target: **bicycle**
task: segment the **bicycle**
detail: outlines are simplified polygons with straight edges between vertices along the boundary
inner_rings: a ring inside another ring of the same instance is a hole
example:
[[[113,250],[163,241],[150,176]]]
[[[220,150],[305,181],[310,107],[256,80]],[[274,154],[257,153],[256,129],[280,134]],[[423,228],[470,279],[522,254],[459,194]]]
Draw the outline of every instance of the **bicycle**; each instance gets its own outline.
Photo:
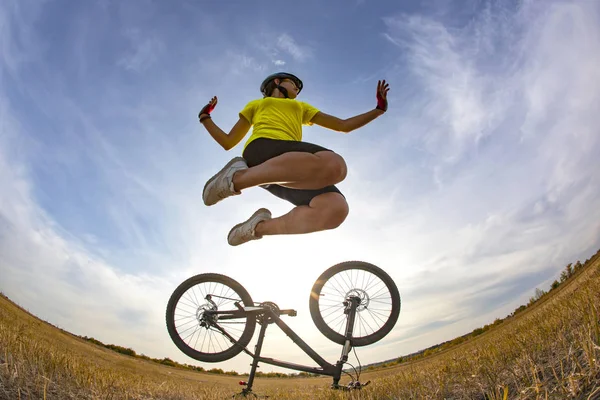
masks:
[[[280,309],[275,303],[268,301],[256,303],[242,285],[230,277],[221,274],[209,273],[200,274],[187,279],[174,290],[168,302],[166,312],[166,323],[168,332],[175,345],[185,354],[199,361],[208,362],[221,362],[234,357],[243,351],[252,357],[251,371],[247,382],[239,381],[245,387],[239,395],[256,395],[251,391],[259,362],[305,372],[333,377],[332,389],[359,389],[369,384],[359,382],[360,373],[356,371],[356,378],[342,369],[348,360],[348,355],[353,348],[370,345],[380,340],[388,334],[396,324],[401,309],[401,299],[396,285],[390,276],[378,266],[362,261],[346,261],[330,267],[319,276],[312,287],[309,299],[309,308],[312,319],[319,331],[332,341],[343,346],[340,358],[335,364],[329,363],[300,338],[280,317],[281,315],[296,316],[297,312],[292,309]],[[274,323],[319,366],[308,366],[260,356],[267,326]],[[257,322],[261,327],[254,354],[247,347],[253,336]],[[351,382],[345,386],[339,384],[343,372],[351,376]]]

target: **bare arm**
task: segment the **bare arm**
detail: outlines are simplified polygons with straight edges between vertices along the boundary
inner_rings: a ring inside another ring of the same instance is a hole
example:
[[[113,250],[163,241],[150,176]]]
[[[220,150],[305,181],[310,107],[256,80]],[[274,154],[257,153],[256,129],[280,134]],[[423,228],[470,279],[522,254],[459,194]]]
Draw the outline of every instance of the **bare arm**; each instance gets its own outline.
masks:
[[[319,111],[311,120],[312,123],[337,131],[347,133],[363,126],[372,121],[385,112],[376,108],[365,113],[346,119],[342,119]]]
[[[347,133],[363,126],[372,121],[387,111],[387,92],[389,91],[388,84],[384,81],[378,81],[376,97],[377,97],[377,107],[374,109],[347,119],[342,119],[319,111],[311,120],[312,123],[334,130]]]
[[[236,146],[247,133],[251,127],[251,124],[244,118],[240,116],[239,119],[228,134],[226,133],[214,123],[209,113],[214,109],[218,101],[217,97],[215,95],[206,106],[200,111],[199,115],[200,121],[216,142],[220,145],[227,151]]]
[[[204,119],[202,122],[203,125],[217,143],[223,147],[227,151],[236,146],[248,132],[251,126],[249,122],[241,116],[229,133],[226,133],[214,123],[211,118]]]

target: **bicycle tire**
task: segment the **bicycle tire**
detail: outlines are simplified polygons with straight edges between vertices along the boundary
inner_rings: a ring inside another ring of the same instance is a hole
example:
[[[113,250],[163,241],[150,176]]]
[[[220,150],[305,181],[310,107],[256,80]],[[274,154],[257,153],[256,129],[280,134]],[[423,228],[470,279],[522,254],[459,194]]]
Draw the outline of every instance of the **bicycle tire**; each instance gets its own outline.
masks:
[[[220,284],[229,288],[242,301],[244,306],[254,306],[252,298],[243,286],[232,278],[221,274],[211,273],[204,273],[189,278],[180,284],[173,292],[168,302],[166,310],[166,324],[168,332],[175,345],[185,354],[194,359],[205,362],[219,362],[227,360],[239,354],[248,344],[252,338],[256,325],[256,320],[254,316],[250,315],[242,318],[240,323],[244,323],[244,328],[242,334],[232,343],[223,334],[219,332],[223,341],[231,343],[231,347],[218,352],[211,352],[201,351],[189,345],[181,336],[176,325],[176,310],[179,302],[187,291],[198,285],[205,284],[214,285],[215,289]],[[197,314],[203,305],[197,304],[193,305],[197,307],[196,314],[197,329],[203,330],[197,318]],[[190,297],[187,301],[194,302],[197,298],[194,299]],[[193,320],[186,323],[194,323]],[[185,305],[192,308],[193,306]],[[203,289],[199,289],[201,293]]]
[[[311,291],[309,302],[310,313],[313,321],[321,333],[334,342],[343,345],[345,342],[345,332],[340,333],[339,330],[335,330],[326,322],[321,309],[321,304],[326,300],[321,300],[327,294],[321,293],[324,287],[338,274],[349,270],[352,278],[352,271],[364,271],[373,275],[380,280],[387,289],[389,293],[391,302],[389,313],[386,317],[385,323],[375,331],[365,336],[355,336],[353,332],[352,345],[355,347],[365,346],[377,342],[387,335],[395,325],[399,316],[401,307],[401,299],[396,285],[391,277],[384,271],[380,268],[372,264],[361,261],[348,261],[334,265],[322,273],[315,282]],[[354,290],[358,290],[366,293],[366,290],[352,287],[352,282],[348,287],[347,293]],[[344,308],[341,304],[343,296],[337,296],[341,298],[339,307],[335,305],[339,300],[334,300],[334,306],[327,306],[327,308],[335,307]],[[360,320],[360,312],[357,312],[357,320]],[[368,309],[368,306],[364,306],[363,311]]]

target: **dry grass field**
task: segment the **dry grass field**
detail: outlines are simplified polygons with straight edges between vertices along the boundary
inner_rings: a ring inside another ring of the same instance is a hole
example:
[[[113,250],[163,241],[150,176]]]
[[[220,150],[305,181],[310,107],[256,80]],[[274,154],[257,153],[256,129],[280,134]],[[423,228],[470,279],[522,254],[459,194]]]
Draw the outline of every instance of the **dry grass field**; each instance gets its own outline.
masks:
[[[274,399],[590,399],[600,399],[600,327],[599,323],[600,289],[600,258],[597,254],[573,277],[528,308],[473,339],[422,359],[362,372],[360,381],[371,380],[371,384],[359,391],[343,392],[328,389],[332,378],[256,378],[253,392]],[[178,400],[230,398],[242,389],[237,383],[242,377],[210,374],[166,366],[117,353],[74,336],[34,317],[0,295],[0,399],[155,399]]]

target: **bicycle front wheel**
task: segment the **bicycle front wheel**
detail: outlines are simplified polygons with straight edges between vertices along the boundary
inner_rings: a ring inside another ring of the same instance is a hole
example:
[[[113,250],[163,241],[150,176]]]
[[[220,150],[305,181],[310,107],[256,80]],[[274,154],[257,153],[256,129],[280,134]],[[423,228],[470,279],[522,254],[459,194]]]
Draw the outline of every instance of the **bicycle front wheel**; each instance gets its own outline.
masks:
[[[369,345],[380,340],[388,334],[396,323],[400,312],[401,304],[400,296],[396,285],[390,276],[380,268],[372,264],[360,261],[348,261],[333,266],[326,270],[314,283],[309,300],[309,306],[312,319],[319,330],[328,338],[338,344],[344,344],[347,319],[344,302],[351,296],[358,296],[361,300],[357,308],[352,340],[352,345],[356,347]]]
[[[166,323],[168,332],[175,345],[185,354],[197,360],[207,362],[219,362],[232,358],[241,352],[249,343],[255,330],[256,320],[254,314],[240,314],[238,306],[253,306],[253,302],[247,291],[236,281],[224,275],[212,273],[195,275],[182,283],[175,289],[169,300],[166,311]],[[221,313],[214,314],[215,310]]]

